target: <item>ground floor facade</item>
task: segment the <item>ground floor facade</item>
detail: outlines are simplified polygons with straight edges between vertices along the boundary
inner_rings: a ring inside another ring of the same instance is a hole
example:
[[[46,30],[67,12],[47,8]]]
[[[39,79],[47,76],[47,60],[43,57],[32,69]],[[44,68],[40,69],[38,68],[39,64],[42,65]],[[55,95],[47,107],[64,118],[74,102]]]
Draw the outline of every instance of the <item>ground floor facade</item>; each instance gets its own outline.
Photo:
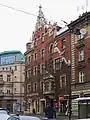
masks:
[[[71,88],[73,89],[72,91],[72,113],[74,116],[78,116],[79,113],[79,104],[78,104],[78,101],[75,101],[76,98],[81,98],[81,97],[90,97],[90,85],[88,83],[83,85],[78,85]],[[74,89],[73,88],[74,88]]]
[[[18,102],[18,108],[17,108],[19,112],[20,111],[24,111],[23,103],[24,99],[24,95],[23,97],[13,96],[8,97],[10,96],[6,97],[8,96],[4,96],[0,97],[0,108],[8,108],[9,109],[11,113],[15,113],[15,107],[17,107],[17,106],[14,105]]]

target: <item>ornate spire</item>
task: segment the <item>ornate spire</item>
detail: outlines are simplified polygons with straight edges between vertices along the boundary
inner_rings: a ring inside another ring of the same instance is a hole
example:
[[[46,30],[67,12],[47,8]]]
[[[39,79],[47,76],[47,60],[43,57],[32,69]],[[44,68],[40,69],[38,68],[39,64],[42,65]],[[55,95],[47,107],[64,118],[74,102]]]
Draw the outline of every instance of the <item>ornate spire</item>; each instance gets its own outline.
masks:
[[[46,20],[42,11],[42,6],[40,4],[39,9],[39,13],[37,17],[36,28],[36,30],[42,26],[43,25],[47,23],[47,20]]]

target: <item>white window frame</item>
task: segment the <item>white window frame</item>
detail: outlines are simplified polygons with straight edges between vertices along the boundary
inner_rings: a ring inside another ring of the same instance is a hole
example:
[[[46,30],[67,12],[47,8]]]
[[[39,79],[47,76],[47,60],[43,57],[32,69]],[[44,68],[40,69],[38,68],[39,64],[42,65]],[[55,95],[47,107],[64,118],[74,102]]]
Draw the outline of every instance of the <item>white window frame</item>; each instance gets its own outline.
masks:
[[[44,33],[42,33],[41,41],[44,42]]]
[[[11,80],[11,75],[7,74],[7,82],[10,82]]]
[[[31,92],[31,84],[28,84],[27,87],[27,91],[28,93]],[[30,91],[29,91],[28,87],[29,88],[30,85]]]
[[[84,48],[80,48],[79,51],[79,61],[83,61],[84,59]]]
[[[37,82],[34,82],[33,85],[33,92],[37,92]],[[35,83],[36,85],[36,91],[35,88]]]
[[[79,83],[83,83],[85,80],[85,72],[83,71],[79,71]]]
[[[66,38],[62,39],[62,48],[65,49],[66,47],[66,39],[64,39]]]

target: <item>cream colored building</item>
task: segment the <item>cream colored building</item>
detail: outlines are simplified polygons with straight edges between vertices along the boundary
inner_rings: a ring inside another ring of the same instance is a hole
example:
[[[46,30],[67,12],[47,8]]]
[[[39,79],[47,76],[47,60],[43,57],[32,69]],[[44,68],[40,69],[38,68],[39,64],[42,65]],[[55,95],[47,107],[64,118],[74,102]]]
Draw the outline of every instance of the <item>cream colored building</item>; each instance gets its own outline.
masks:
[[[1,107],[5,108],[9,108],[11,112],[14,112],[15,110],[15,104],[17,100],[19,103],[19,108],[17,108],[21,111],[23,111],[24,94],[24,66],[25,68],[24,63],[24,58],[21,52],[19,51],[6,51],[8,52],[4,52],[0,54],[0,109]]]

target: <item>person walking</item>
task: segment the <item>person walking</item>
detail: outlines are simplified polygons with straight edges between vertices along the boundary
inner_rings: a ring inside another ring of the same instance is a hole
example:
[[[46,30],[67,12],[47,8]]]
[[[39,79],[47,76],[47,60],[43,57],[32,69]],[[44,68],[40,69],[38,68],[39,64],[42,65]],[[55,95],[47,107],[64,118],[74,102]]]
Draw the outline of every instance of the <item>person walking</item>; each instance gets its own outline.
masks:
[[[49,104],[46,108],[46,116],[49,120],[50,119],[56,118],[56,112],[52,104]]]

